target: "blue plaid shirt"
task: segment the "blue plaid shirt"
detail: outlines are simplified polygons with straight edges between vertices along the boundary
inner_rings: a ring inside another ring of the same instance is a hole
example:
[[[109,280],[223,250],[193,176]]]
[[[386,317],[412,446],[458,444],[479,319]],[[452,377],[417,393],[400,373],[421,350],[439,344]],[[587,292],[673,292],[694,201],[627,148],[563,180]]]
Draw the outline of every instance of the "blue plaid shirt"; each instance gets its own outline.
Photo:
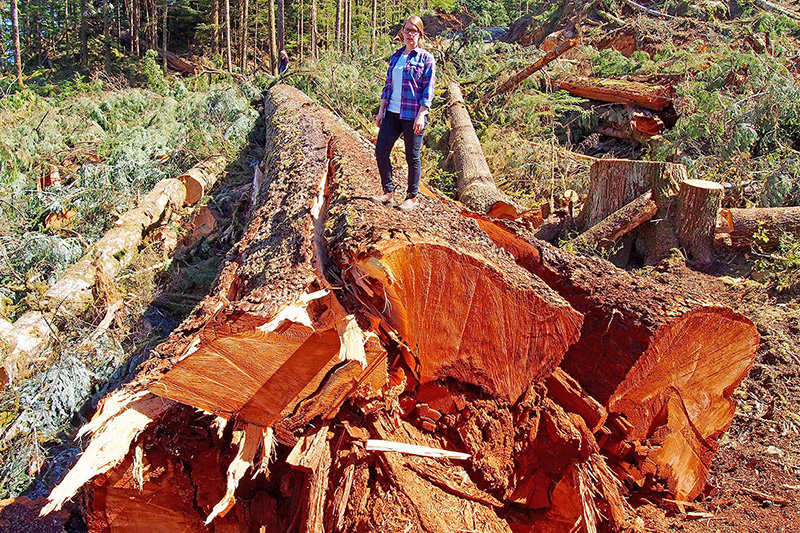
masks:
[[[405,120],[415,120],[421,106],[431,107],[433,98],[435,81],[435,60],[432,53],[418,46],[408,54],[406,63],[403,69],[403,74],[401,96],[401,107],[399,118]],[[405,46],[394,53],[390,59],[385,86],[381,94],[381,99],[389,100],[391,96],[392,82],[392,70],[403,52]]]

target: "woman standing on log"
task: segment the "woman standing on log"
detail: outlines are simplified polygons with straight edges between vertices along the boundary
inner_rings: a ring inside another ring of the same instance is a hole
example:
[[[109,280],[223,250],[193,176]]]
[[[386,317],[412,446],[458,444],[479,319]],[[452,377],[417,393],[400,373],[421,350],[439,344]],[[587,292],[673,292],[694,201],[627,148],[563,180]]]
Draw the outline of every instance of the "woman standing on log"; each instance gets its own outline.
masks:
[[[376,146],[376,157],[384,194],[372,198],[377,202],[390,206],[394,205],[394,188],[390,158],[391,149],[402,133],[405,145],[406,159],[408,166],[408,186],[406,199],[398,208],[404,211],[414,210],[418,204],[417,196],[421,174],[420,152],[429,109],[433,100],[436,67],[433,55],[420,46],[424,41],[424,23],[418,15],[410,15],[403,24],[402,36],[405,46],[396,51],[390,59],[385,85],[381,95],[381,104],[376,120],[379,130]]]

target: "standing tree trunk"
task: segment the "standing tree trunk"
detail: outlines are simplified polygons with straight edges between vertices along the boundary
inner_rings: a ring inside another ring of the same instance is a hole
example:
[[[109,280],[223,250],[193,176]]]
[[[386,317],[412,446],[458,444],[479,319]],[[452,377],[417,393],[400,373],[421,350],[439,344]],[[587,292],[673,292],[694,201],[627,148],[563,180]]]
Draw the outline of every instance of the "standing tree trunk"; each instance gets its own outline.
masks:
[[[248,0],[243,0],[242,12],[240,20],[241,20],[241,30],[240,69],[244,75],[246,71],[247,51],[248,27],[248,14],[249,4]]]
[[[140,35],[141,15],[141,0],[132,0],[133,24],[132,28],[133,50],[137,57],[141,55]],[[83,6],[86,0],[81,0]]]
[[[276,37],[275,3],[275,0],[269,0],[269,10],[270,32],[270,53],[271,69],[274,76],[278,74],[277,48]]]
[[[317,16],[317,7],[316,0],[311,0],[311,11],[310,15],[311,19],[311,31],[310,35],[311,47],[310,49],[312,58],[317,59],[318,57],[318,39]]]
[[[157,51],[157,28],[158,24],[157,9],[156,0],[150,0],[150,22],[149,26],[150,30],[150,34],[149,45],[150,49]]]
[[[220,0],[214,0],[214,8],[212,18],[212,38],[214,45],[214,49],[216,54],[220,54],[222,49],[220,35],[220,30],[219,26],[220,22]]]
[[[303,58],[303,41],[304,33],[303,35],[304,16],[303,9],[304,7],[303,0],[300,0],[298,11],[298,22],[297,37],[299,58],[302,62]]]
[[[714,241],[714,232],[718,213],[724,192],[722,184],[703,180],[689,179],[680,183],[680,189],[677,197],[675,224],[679,243],[686,252],[689,259],[703,265],[711,263]]]
[[[377,22],[378,0],[372,0],[371,21],[370,46],[370,50],[371,54],[376,54],[377,44]]]
[[[230,12],[230,0],[225,0],[225,17],[226,29],[225,33],[226,45],[226,59],[227,69],[230,74],[232,71],[231,44],[231,35]]]
[[[110,26],[109,10],[108,7],[109,0],[103,0],[103,8],[102,12],[103,22],[103,41],[106,66],[106,71],[110,73],[111,67],[111,55]]]
[[[162,26],[162,47],[164,51],[163,58],[163,69],[165,76],[168,72],[168,62],[167,58],[168,54],[168,0],[164,0],[164,4]]]
[[[22,76],[22,66],[19,25],[18,16],[18,0],[11,0],[11,16],[13,36],[14,58],[17,75],[17,81],[21,89],[24,87],[24,82]]]
[[[334,48],[338,53],[341,49],[342,23],[342,16],[343,0],[336,0],[335,30],[334,35]]]
[[[285,49],[285,4],[284,0],[278,0],[277,19],[277,31],[278,47],[278,51]]]
[[[81,13],[80,30],[81,48],[80,59],[81,65],[84,69],[88,67],[88,25],[86,13],[86,0],[81,0],[80,7]],[[17,0],[12,0],[14,7],[17,3]],[[14,33],[18,36],[18,26]],[[14,14],[12,12],[12,19],[14,18]],[[18,48],[18,37],[16,41]]]
[[[253,70],[259,70],[258,56],[259,58],[258,35],[259,25],[258,23],[260,11],[259,10],[259,2],[255,1],[253,6],[254,12],[253,16],[254,20],[254,24],[253,41],[252,45],[253,49]]]

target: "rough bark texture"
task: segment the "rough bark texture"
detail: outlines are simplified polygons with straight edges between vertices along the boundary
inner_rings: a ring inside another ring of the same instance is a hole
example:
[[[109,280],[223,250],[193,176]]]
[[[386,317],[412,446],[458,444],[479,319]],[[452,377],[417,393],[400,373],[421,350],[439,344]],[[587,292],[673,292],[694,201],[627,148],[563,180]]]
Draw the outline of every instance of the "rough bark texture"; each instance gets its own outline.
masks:
[[[579,227],[588,229],[650,190],[652,194],[652,199],[658,208],[653,220],[642,225],[641,237],[646,251],[645,264],[655,264],[668,254],[669,250],[678,246],[678,242],[673,223],[674,200],[679,188],[679,183],[687,178],[688,174],[684,165],[658,162],[625,160],[621,159],[604,159],[595,161],[590,169],[590,180],[589,189],[584,207],[578,218]]]
[[[471,120],[460,89],[457,83],[453,82],[448,86],[447,107],[448,119],[450,123],[450,146],[453,153],[453,161],[457,174],[457,183],[459,200],[465,205],[479,213],[486,214],[498,203],[509,205],[514,203],[498,190],[487,163]]]
[[[714,235],[718,211],[721,205],[724,189],[720,184],[703,180],[690,179],[680,183],[680,190],[677,198],[675,214],[675,225],[679,243],[686,252],[689,259],[700,264],[707,264],[711,262],[713,249]]]
[[[719,210],[715,233],[717,233],[717,243],[737,249],[749,248],[756,243],[763,250],[773,250],[779,247],[781,235],[785,233],[796,237],[800,235],[800,207],[786,207],[784,208],[756,208],[744,209],[728,208]],[[757,234],[761,237],[757,240],[754,238]]]
[[[566,76],[555,78],[550,81],[550,87],[555,90],[564,90],[573,95],[600,101],[613,103],[634,104],[651,110],[660,111],[670,105],[675,95],[674,89],[666,86],[651,85],[630,81],[592,78],[576,76]]]

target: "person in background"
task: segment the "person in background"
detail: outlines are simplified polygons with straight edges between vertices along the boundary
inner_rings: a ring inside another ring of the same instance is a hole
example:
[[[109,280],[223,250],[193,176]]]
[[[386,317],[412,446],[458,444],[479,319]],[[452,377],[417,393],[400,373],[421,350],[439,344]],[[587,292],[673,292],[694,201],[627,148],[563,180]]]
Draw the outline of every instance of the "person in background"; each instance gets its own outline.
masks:
[[[281,49],[279,55],[279,74],[282,74],[288,68],[289,62],[289,58],[287,52],[283,49]]]
[[[401,134],[404,139],[406,159],[408,166],[408,185],[406,199],[398,206],[401,211],[409,211],[417,208],[421,168],[420,152],[429,109],[432,103],[434,92],[436,63],[432,53],[422,48],[425,38],[423,21],[416,15],[410,15],[404,22],[401,34],[404,45],[391,56],[376,122],[379,132],[376,144],[376,157],[384,195],[373,197],[373,201],[393,207],[395,190],[389,153]]]

